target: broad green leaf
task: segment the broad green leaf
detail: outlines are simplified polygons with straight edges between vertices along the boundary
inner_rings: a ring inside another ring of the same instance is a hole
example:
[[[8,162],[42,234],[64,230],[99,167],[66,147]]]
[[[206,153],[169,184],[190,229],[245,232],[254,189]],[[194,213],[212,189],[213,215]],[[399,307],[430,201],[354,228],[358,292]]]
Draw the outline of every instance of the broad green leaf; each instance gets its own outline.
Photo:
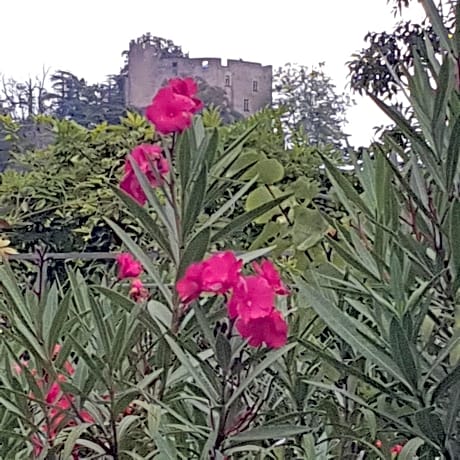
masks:
[[[282,195],[282,191],[276,187],[272,187],[260,186],[254,190],[247,196],[245,204],[245,209],[247,212],[252,211],[257,208],[264,204],[271,202]],[[273,217],[282,213],[280,209],[272,206],[271,210],[262,215],[253,221],[259,224],[266,224]]]
[[[277,206],[281,206],[285,201],[291,197],[291,194],[286,194],[263,204],[234,218],[231,222],[215,233],[211,238],[211,242],[216,242],[240,230],[250,223],[255,221]]]
[[[241,176],[241,180],[245,181],[253,178],[257,176],[258,182],[263,184],[270,185],[278,182],[283,179],[284,175],[284,167],[278,160],[274,159],[262,159],[256,163],[245,173]]]

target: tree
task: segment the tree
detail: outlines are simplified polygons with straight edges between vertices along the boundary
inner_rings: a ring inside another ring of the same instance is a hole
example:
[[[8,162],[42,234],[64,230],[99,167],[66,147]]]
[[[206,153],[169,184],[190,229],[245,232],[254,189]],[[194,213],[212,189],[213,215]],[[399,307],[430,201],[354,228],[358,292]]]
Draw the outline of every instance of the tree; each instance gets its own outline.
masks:
[[[349,80],[351,89],[360,94],[370,94],[390,100],[395,102],[401,90],[401,79],[407,81],[402,68],[407,68],[412,75],[414,67],[414,58],[421,57],[420,64],[425,65],[428,61],[429,54],[439,55],[440,51],[440,41],[430,22],[425,20],[420,25],[409,21],[398,23],[392,32],[369,32],[365,37],[368,46],[352,56],[351,60],[347,63],[349,70]],[[454,29],[455,12],[454,7],[455,2],[450,0],[440,0],[437,9],[439,17],[445,24],[447,33],[452,33]],[[395,15],[401,12],[403,8],[409,6],[411,0],[387,0],[392,4]],[[412,51],[416,49],[416,54]]]
[[[48,70],[43,70],[42,75],[34,78],[29,78],[24,81],[20,81],[2,76],[0,92],[0,114],[6,115],[10,115],[13,119],[22,121],[29,120],[35,115],[48,113],[49,109],[49,105],[47,100],[48,92],[45,85],[48,77]]]
[[[124,78],[122,74],[109,76],[105,82],[91,85],[84,80],[69,72],[60,70],[51,75],[53,92],[47,96],[52,103],[52,111],[55,116],[61,119],[71,119],[83,126],[93,126],[104,121],[111,123],[119,123],[119,119],[125,112],[124,85]]]
[[[293,131],[303,130],[308,137],[310,144],[315,145],[321,145],[330,144],[342,147],[346,136],[342,128],[346,121],[345,115],[346,109],[353,103],[346,94],[337,94],[335,87],[330,78],[323,72],[324,63],[320,63],[317,67],[310,69],[306,66],[293,64],[287,64],[276,71],[274,75],[274,107],[284,107],[286,110],[282,118],[283,123],[289,138]]]

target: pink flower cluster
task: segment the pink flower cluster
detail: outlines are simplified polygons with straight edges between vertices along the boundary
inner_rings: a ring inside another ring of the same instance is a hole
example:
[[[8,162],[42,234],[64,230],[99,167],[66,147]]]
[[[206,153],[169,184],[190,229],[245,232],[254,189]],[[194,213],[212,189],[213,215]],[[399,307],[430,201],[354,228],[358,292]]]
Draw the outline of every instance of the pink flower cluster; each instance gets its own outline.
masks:
[[[155,188],[161,185],[165,176],[169,171],[169,165],[159,146],[147,144],[141,144],[133,149],[131,153],[127,157],[124,168],[124,175],[120,183],[120,188],[142,206],[146,203],[147,198],[138,180],[131,162],[134,161],[138,166],[140,170],[146,177],[150,185]]]
[[[176,288],[182,303],[188,303],[196,299],[203,293],[227,295],[227,308],[230,319],[235,321],[235,326],[242,337],[247,338],[250,345],[256,347],[265,343],[268,347],[278,348],[286,344],[287,338],[287,324],[281,313],[275,307],[275,301],[276,295],[288,295],[289,291],[283,283],[277,270],[270,261],[265,260],[259,265],[256,261],[252,264],[255,274],[246,276],[241,273],[243,266],[243,261],[237,258],[233,252],[225,251],[213,255],[204,261],[191,264],[187,269],[184,276],[176,283]]]
[[[57,381],[50,381],[49,377],[46,373],[36,380],[37,386],[44,392],[47,411],[46,422],[40,428],[40,432],[46,435],[49,444],[51,445],[58,434],[64,428],[77,425],[77,419],[81,422],[93,423],[94,419],[88,411],[84,410],[80,410],[76,415],[70,413],[74,407],[75,397],[71,394],[62,392],[61,384],[67,380],[66,374],[57,374]],[[40,456],[44,448],[43,440],[37,434],[33,434],[31,440],[33,445],[34,457]],[[64,362],[64,369],[69,376],[74,375],[75,369],[69,361]],[[53,358],[55,360],[61,349],[61,345],[57,344],[54,348],[53,353]],[[72,454],[74,460],[79,458],[77,447]],[[18,374],[22,372],[21,366],[15,366],[15,369]],[[32,369],[31,374],[36,377],[38,373],[36,369]],[[31,394],[30,397],[32,400],[36,399],[37,395]],[[23,360],[22,365],[27,366],[28,362]]]
[[[146,117],[156,128],[161,134],[168,134],[183,131],[191,126],[193,115],[203,107],[202,101],[196,98],[197,84],[192,78],[176,78],[170,80],[167,86],[160,89],[154,97],[151,104],[146,111]],[[138,180],[132,165],[131,161],[135,162],[153,188],[159,187],[163,184],[165,176],[169,173],[170,166],[159,145],[143,144],[134,148],[127,157],[124,168],[124,175],[120,183],[120,189],[141,205],[146,204],[147,198]]]
[[[118,280],[131,279],[131,285],[129,293],[130,297],[137,302],[140,302],[149,298],[149,291],[144,287],[143,283],[139,277],[143,273],[143,268],[140,262],[134,259],[134,257],[129,253],[122,253],[117,256],[118,272]]]
[[[167,86],[160,89],[154,97],[151,104],[146,111],[146,117],[151,123],[155,125],[157,131],[163,134],[167,134],[183,131],[191,126],[193,115],[203,107],[203,102],[195,97],[198,90],[196,82],[191,78],[182,79],[176,78],[170,80]]]

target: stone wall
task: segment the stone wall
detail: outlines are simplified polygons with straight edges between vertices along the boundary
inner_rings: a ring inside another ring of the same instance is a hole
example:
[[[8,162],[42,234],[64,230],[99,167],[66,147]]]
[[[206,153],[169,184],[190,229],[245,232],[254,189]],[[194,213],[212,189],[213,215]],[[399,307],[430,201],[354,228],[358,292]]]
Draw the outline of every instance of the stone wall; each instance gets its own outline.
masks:
[[[126,87],[126,100],[128,106],[141,110],[148,106],[154,94],[167,80],[176,76],[181,77],[191,76],[203,78],[209,85],[223,88],[226,92],[232,109],[246,116],[250,115],[272,103],[272,67],[240,60],[229,60],[225,63],[219,58],[199,58],[159,56],[155,47],[147,43],[132,42],[128,54],[128,75]]]

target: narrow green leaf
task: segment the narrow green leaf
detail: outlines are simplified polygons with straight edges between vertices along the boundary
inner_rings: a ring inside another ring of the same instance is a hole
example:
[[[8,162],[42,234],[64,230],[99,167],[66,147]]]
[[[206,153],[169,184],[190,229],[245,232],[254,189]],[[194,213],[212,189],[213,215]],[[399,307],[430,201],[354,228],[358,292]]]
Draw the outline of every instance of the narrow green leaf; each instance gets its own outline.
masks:
[[[203,228],[200,232],[196,234],[193,238],[187,245],[181,260],[177,273],[177,279],[180,279],[189,265],[194,262],[201,261],[206,253],[207,251],[210,239],[210,228]]]
[[[460,200],[454,199],[450,207],[449,214],[449,242],[451,246],[450,249],[450,261],[449,261],[454,281],[454,293],[460,286],[460,241],[458,237],[458,233],[460,226]]]
[[[256,181],[257,178],[255,177],[241,187],[235,195],[230,199],[222,206],[212,215],[208,218],[206,222],[202,228],[205,228],[211,226],[219,219],[229,210],[232,209],[239,199],[244,196],[247,192],[253,185]]]
[[[164,284],[151,259],[132,239],[129,235],[116,224],[109,219],[105,218],[106,221],[126,246],[136,259],[140,261],[147,272],[157,284],[158,288],[163,295],[166,301],[172,309],[172,294],[168,287]]]
[[[417,389],[418,375],[418,368],[412,351],[412,347],[408,340],[406,332],[402,328],[397,318],[393,318],[390,324],[390,345],[393,351],[392,355],[395,361],[398,365],[401,371],[406,377],[411,384],[413,389]]]
[[[415,414],[415,418],[416,422],[420,429],[423,434],[434,443],[435,443],[439,450],[439,448],[444,445],[445,439],[445,434],[442,422],[440,418],[436,413],[432,412],[432,408],[428,408],[424,410],[419,411]]]
[[[222,333],[218,333],[216,339],[216,357],[219,364],[225,372],[227,370],[230,364],[232,352],[230,343],[228,339]]]
[[[189,186],[189,189],[186,193],[186,198],[183,204],[182,214],[183,218],[182,227],[182,237],[183,239],[187,238],[190,233],[193,229],[200,214],[202,212],[206,194],[208,175],[207,166],[203,161],[200,174],[193,178]]]
[[[445,170],[447,182],[447,191],[451,194],[454,184],[456,177],[458,180],[458,173],[460,153],[460,115],[455,120],[451,132],[451,137],[449,141],[447,152],[447,156],[445,164]]]
[[[435,154],[422,137],[416,132],[405,118],[396,110],[394,108],[387,105],[374,96],[369,93],[369,96],[378,106],[384,113],[392,119],[407,138],[411,141],[413,148],[417,150],[422,160],[427,167],[431,175],[441,190],[445,192],[445,185],[443,179],[440,174],[441,166],[436,160]]]
[[[312,427],[308,426],[290,425],[286,424],[284,425],[267,425],[253,428],[228,438],[228,441],[235,443],[239,443],[255,441],[270,441],[284,438],[288,438],[312,431]]]
[[[455,367],[446,377],[441,380],[435,388],[432,395],[431,400],[433,403],[437,403],[438,398],[445,397],[448,391],[455,385],[460,381],[460,363],[455,366]]]
[[[420,0],[425,10],[429,20],[436,34],[439,38],[442,48],[450,53],[454,56],[458,56],[458,50],[455,50],[455,42],[449,39],[449,34],[439,13],[439,9],[432,0]]]
[[[80,437],[87,429],[92,424],[88,423],[82,423],[72,428],[64,444],[64,447],[62,455],[64,459],[71,458],[72,452]]]
[[[296,346],[294,342],[279,349],[268,352],[264,360],[256,366],[254,368],[239,385],[235,390],[227,402],[225,407],[229,408],[236,400],[245,390],[249,386],[253,383],[257,376],[263,372],[274,363],[290,350]]]
[[[370,214],[370,211],[358,193],[349,181],[323,154],[319,153],[322,160],[325,164],[328,174],[334,186],[343,196],[357,207],[366,214]]]
[[[217,392],[199,369],[192,361],[189,355],[185,352],[181,348],[172,337],[165,335],[165,339],[168,343],[169,346],[181,363],[187,370],[194,379],[196,384],[200,387],[206,396],[215,404],[217,400],[218,396]]]
[[[412,391],[412,386],[401,372],[396,364],[389,355],[379,349],[358,332],[354,320],[338,308],[334,306],[331,302],[319,293],[317,288],[312,286],[307,285],[304,281],[298,280],[299,291],[303,294],[303,299],[308,299],[308,303],[331,329],[357,352],[361,354],[379,366]]]
[[[177,256],[178,258],[177,249],[174,253],[172,248],[177,248],[177,244],[174,244],[174,240],[169,242],[165,235],[166,234],[171,235],[171,233],[158,225],[155,220],[146,209],[142,207],[123,192],[117,188],[113,188],[114,192],[123,203],[142,226],[150,237],[152,237],[158,245],[173,262],[178,263]]]

